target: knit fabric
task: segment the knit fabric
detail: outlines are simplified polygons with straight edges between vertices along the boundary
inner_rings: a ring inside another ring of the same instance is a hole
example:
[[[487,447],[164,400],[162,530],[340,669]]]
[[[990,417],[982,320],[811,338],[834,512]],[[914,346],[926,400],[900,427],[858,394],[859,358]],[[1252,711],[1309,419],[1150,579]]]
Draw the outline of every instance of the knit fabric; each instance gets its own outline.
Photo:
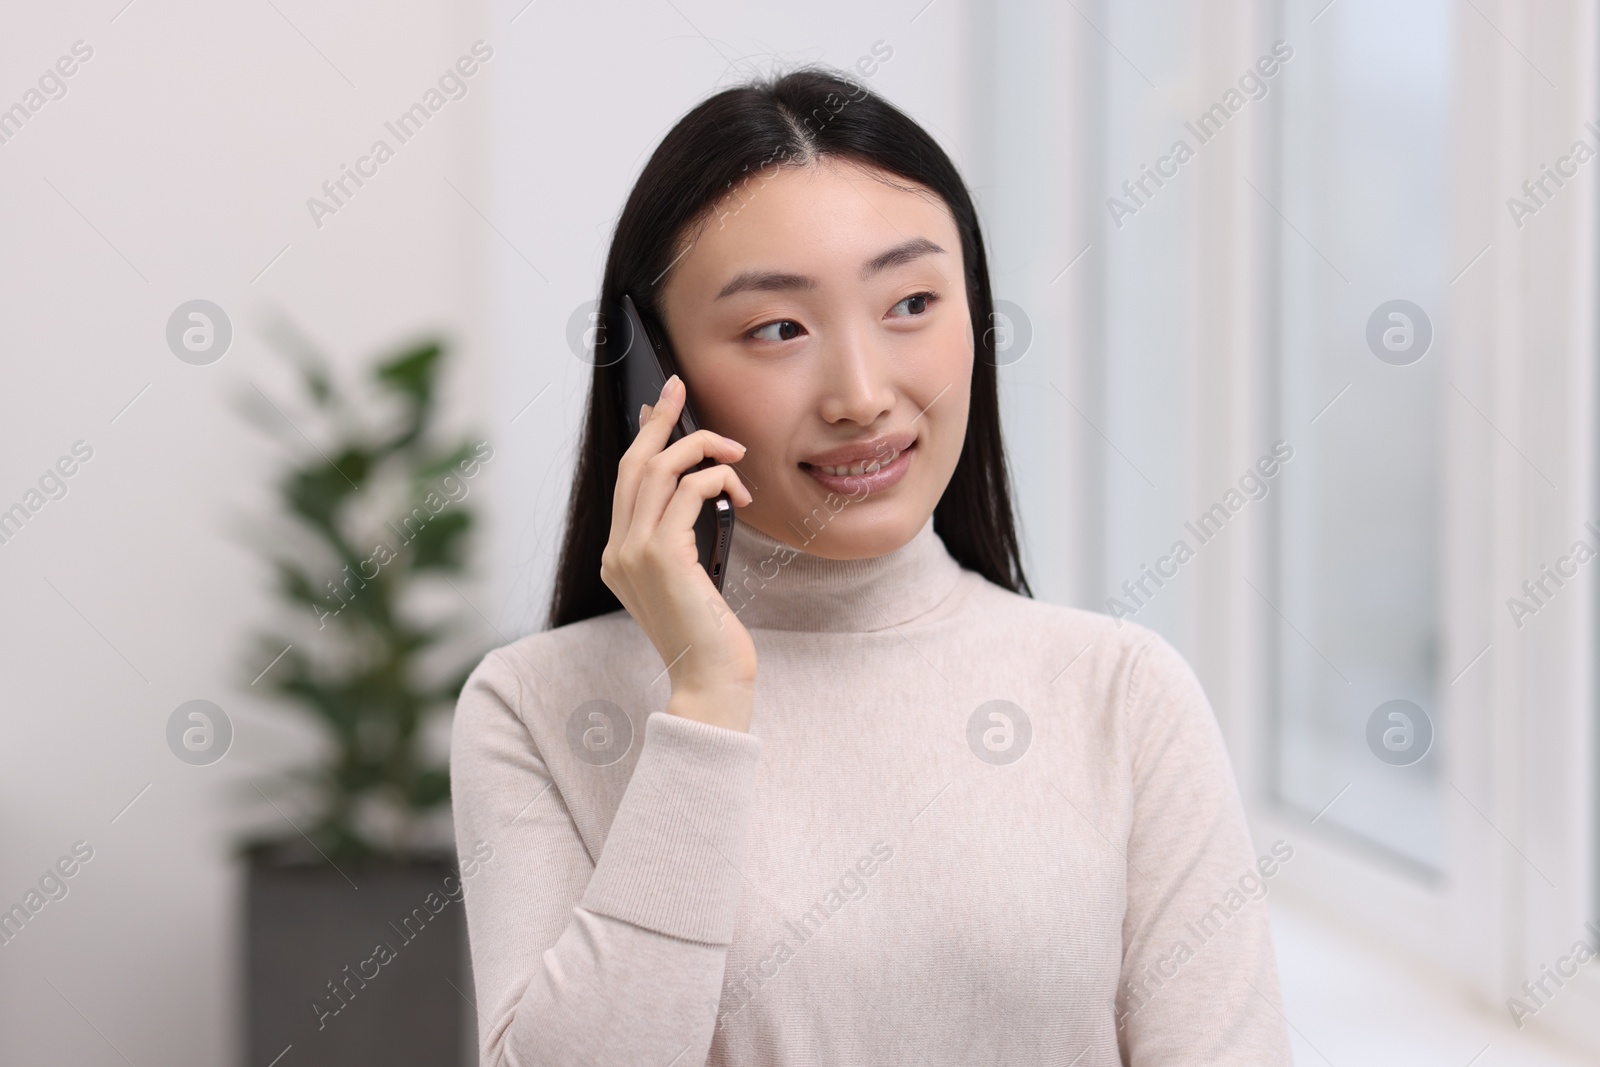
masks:
[[[749,734],[667,714],[670,685],[661,657],[625,610],[526,637],[487,655],[464,687],[454,723],[451,758],[456,834],[462,858],[493,847],[465,896],[483,1065],[1053,1065],[1276,1065],[1292,1063],[1268,926],[1264,879],[1285,856],[1255,855],[1218,725],[1193,671],[1163,638],[1136,623],[1018,596],[957,565],[929,521],[910,542],[882,557],[842,561],[810,555],[738,523],[722,604],[751,631],[760,662]]]

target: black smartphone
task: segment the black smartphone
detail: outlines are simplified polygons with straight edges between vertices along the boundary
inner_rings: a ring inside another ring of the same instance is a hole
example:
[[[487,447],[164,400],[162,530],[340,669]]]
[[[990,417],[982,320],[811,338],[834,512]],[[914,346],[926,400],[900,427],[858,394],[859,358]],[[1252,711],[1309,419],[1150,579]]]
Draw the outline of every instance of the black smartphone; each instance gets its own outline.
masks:
[[[620,313],[608,318],[607,328],[616,331],[607,337],[607,348],[616,343],[620,356],[623,411],[633,439],[639,433],[639,412],[642,404],[657,404],[667,379],[676,372],[686,384],[687,380],[672,353],[665,334],[652,319],[648,322],[628,293],[622,295]],[[694,528],[700,561],[718,592],[722,591],[727,569],[727,559],[735,521],[734,507],[726,490],[705,502]],[[681,415],[666,443],[670,444],[700,429],[687,394]],[[691,469],[698,470],[718,464],[708,456]]]

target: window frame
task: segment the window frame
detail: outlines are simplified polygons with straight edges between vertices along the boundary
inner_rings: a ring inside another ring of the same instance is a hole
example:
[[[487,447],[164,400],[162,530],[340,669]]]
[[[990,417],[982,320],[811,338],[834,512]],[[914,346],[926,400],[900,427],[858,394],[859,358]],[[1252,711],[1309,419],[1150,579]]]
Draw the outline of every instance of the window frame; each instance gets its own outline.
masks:
[[[1449,208],[1453,259],[1465,266],[1486,244],[1490,250],[1452,283],[1440,358],[1451,360],[1450,380],[1481,408],[1481,414],[1452,393],[1445,409],[1441,719],[1446,844],[1444,877],[1431,884],[1274,804],[1269,762],[1277,719],[1273,709],[1276,618],[1240,580],[1252,573],[1247,551],[1233,553],[1232,595],[1240,647],[1232,657],[1255,665],[1241,693],[1246,708],[1230,737],[1256,839],[1285,838],[1296,845],[1295,863],[1284,866],[1282,888],[1369,940],[1381,940],[1466,985],[1499,1011],[1581,934],[1583,919],[1600,913],[1600,804],[1593,784],[1600,773],[1594,670],[1600,651],[1593,575],[1541,612],[1541,631],[1513,629],[1504,603],[1529,574],[1528,560],[1548,560],[1596,514],[1596,263],[1595,180],[1563,190],[1571,224],[1514,230],[1503,201],[1593,113],[1600,40],[1594,4],[1564,3],[1529,9],[1503,3],[1486,9],[1494,25],[1465,9],[1457,44],[1457,79],[1451,168],[1458,184]],[[1255,326],[1255,416],[1264,436],[1275,423],[1279,220],[1257,214],[1246,237],[1259,299],[1241,291],[1235,305]],[[1600,1050],[1600,961],[1594,961],[1527,1022]],[[1278,181],[1275,139],[1269,131],[1254,149],[1254,171]],[[1303,25],[1306,16],[1276,1],[1256,10],[1263,23]],[[1277,530],[1259,534],[1258,559],[1276,567]],[[1566,491],[1551,495],[1520,449]],[[1240,32],[1254,42],[1264,31],[1241,23]],[[1274,100],[1267,131],[1283,117]],[[1538,874],[1518,851],[1538,857]]]

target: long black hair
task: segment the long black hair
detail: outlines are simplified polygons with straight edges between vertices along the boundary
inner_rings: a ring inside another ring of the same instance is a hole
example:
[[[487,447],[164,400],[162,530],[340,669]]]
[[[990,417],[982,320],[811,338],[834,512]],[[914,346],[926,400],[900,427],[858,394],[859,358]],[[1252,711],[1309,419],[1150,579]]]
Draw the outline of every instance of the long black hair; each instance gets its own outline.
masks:
[[[644,314],[662,322],[657,298],[682,241],[738,183],[769,167],[806,165],[825,155],[876,167],[937,192],[953,215],[960,236],[975,349],[966,436],[956,468],[934,512],[935,530],[956,562],[1010,591],[1032,596],[1021,567],[999,419],[991,289],[979,222],[967,188],[948,156],[915,121],[856,82],[826,68],[807,66],[716,93],[686,114],[662,140],[639,176],[618,220],[606,265],[599,305],[603,317],[628,292]],[[594,348],[594,371],[548,623],[554,628],[623,608],[600,577],[600,557],[608,540],[618,465],[631,440],[627,414],[620,409],[620,362],[608,353],[602,316]]]

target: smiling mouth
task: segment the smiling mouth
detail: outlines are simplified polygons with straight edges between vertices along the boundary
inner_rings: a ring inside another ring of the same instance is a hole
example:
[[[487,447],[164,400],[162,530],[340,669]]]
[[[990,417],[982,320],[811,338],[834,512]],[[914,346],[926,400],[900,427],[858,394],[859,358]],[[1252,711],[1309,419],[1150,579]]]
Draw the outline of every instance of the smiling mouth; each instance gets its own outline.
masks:
[[[803,469],[837,477],[856,476],[871,474],[889,467],[902,455],[915,449],[915,440],[904,449],[892,451],[885,456],[874,456],[848,465],[828,465],[814,464],[803,461],[799,464]]]

